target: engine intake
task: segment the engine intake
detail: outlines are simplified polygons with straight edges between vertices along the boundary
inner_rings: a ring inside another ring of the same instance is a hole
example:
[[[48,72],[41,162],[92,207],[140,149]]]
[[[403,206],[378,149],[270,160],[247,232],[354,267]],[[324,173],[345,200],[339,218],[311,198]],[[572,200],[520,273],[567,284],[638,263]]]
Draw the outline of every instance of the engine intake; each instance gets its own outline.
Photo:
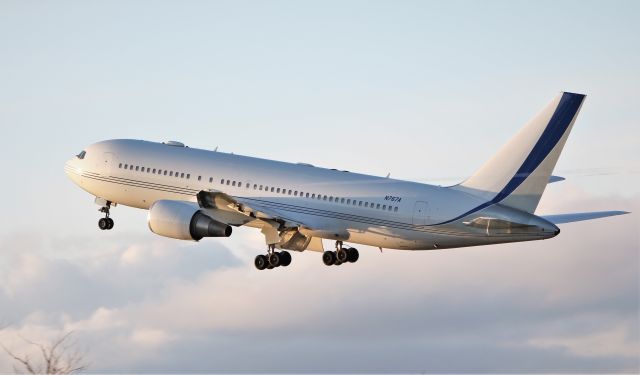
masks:
[[[204,237],[227,237],[231,235],[232,231],[231,226],[215,220],[201,212],[199,206],[189,202],[166,200],[159,200],[152,204],[149,210],[148,219],[148,223],[149,227],[152,232],[162,236],[178,239],[198,241]]]

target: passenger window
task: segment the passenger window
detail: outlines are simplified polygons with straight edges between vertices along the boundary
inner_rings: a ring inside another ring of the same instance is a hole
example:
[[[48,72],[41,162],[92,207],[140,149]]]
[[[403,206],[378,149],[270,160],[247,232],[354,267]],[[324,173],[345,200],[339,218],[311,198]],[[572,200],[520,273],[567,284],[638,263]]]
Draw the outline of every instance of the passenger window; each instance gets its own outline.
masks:
[[[298,195],[298,191],[294,191],[294,196],[297,196]]]
[[[309,193],[306,193],[305,196],[307,198],[309,198]]]
[[[190,179],[190,174],[187,174],[186,177],[188,179]]]
[[[257,184],[254,184],[253,189],[256,190],[257,190]]]
[[[198,181],[201,181],[201,176],[198,176]]]
[[[341,203],[345,204],[343,203],[345,203],[345,198],[341,198]]]
[[[135,166],[135,171],[139,171],[139,166]]]
[[[346,204],[349,205],[351,201],[350,199],[347,199]],[[344,199],[343,200],[344,202]]]
[[[163,173],[165,176],[167,175],[168,171],[166,170],[164,170]]]
[[[292,194],[292,190],[288,190],[287,194],[290,195]]]
[[[311,198],[314,199],[315,199],[316,195],[317,194],[313,193],[312,194]]]
[[[380,204],[377,204],[376,209],[380,209]]]
[[[181,173],[180,176],[180,178],[184,178],[185,174],[183,173]]]
[[[120,163],[119,166],[120,170],[122,167],[122,163]]]
[[[264,190],[263,189],[263,185],[260,185],[259,188],[260,191]]]
[[[245,187],[248,189],[250,188],[250,184],[248,183],[247,182]]]
[[[156,170],[155,167],[152,171],[153,174],[156,174]]]
[[[221,182],[219,183],[224,184],[224,179],[221,179]],[[210,183],[212,179],[213,178],[210,178]]]
[[[365,202],[365,205],[363,206],[368,207],[368,202]]]
[[[398,206],[394,207],[394,212],[397,212],[398,211],[398,207],[396,207]]]
[[[361,201],[359,201],[358,206],[362,206],[363,202]]]
[[[325,194],[323,197],[324,202],[325,201],[327,200],[327,196]]]
[[[271,187],[270,191],[273,192],[274,192],[274,187]]]
[[[386,205],[383,205],[382,209],[385,210],[386,210]]]
[[[280,190],[282,189],[278,188],[276,189],[276,193],[280,193]]]
[[[128,164],[125,164],[124,167],[124,169],[128,169]]]
[[[173,176],[173,171],[170,171],[169,174],[169,176]]]

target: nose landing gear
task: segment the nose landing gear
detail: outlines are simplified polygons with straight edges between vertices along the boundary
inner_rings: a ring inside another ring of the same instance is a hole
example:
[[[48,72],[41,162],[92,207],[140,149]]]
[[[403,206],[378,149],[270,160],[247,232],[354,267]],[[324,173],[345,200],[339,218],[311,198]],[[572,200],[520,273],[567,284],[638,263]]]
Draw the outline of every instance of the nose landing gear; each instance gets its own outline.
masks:
[[[98,225],[101,230],[110,230],[112,229],[114,225],[114,221],[113,219],[108,216],[110,216],[110,212],[111,202],[109,201],[108,200],[105,206],[100,208],[99,211],[105,213],[105,217],[104,218],[100,218],[98,222]]]

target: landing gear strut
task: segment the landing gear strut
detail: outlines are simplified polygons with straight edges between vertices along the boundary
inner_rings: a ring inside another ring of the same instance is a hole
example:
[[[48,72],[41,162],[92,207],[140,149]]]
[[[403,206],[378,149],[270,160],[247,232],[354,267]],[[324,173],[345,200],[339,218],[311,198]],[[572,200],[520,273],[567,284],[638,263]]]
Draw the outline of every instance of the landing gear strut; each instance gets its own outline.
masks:
[[[336,251],[325,251],[322,257],[323,263],[328,266],[335,265],[340,265],[344,263],[355,263],[359,258],[359,254],[358,250],[354,248],[344,247],[342,241],[336,241]]]
[[[275,252],[275,245],[269,245],[268,250],[266,255],[260,255],[256,256],[254,263],[255,267],[259,270],[270,269],[281,266],[285,267],[289,265],[292,260],[291,255],[288,251]]]
[[[101,230],[110,230],[113,228],[114,224],[114,220],[109,217],[110,213],[111,201],[107,201],[106,206],[100,208],[99,211],[105,213],[105,217],[104,218],[100,218],[98,222],[98,225]]]

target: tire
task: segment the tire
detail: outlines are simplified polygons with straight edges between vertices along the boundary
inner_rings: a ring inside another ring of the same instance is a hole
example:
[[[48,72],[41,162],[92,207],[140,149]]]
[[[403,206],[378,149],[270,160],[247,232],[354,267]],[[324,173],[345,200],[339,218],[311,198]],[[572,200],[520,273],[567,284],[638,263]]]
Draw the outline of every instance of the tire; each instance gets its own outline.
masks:
[[[330,266],[334,264],[336,260],[336,254],[332,251],[325,251],[323,254],[322,258],[323,262],[326,266]]]
[[[98,225],[101,230],[105,230],[108,229],[108,222],[107,218],[103,218],[99,219]]]
[[[354,248],[350,248],[349,250],[348,248],[348,259],[347,257],[348,262],[353,263],[355,263],[359,258],[359,254],[358,250]]]
[[[340,262],[341,263],[346,263],[348,259],[348,253],[347,249],[341,249],[336,252],[337,258]]]
[[[279,253],[275,252],[273,252],[273,253],[269,255],[268,260],[269,264],[274,267],[277,267],[281,265],[281,257]]]
[[[264,270],[268,265],[268,261],[266,256],[264,255],[259,255],[255,257],[254,263],[255,267],[259,270]]]
[[[280,254],[280,258],[281,266],[285,267],[290,265],[292,260],[291,254],[290,253],[286,251],[282,251]]]
[[[114,220],[110,218],[107,218],[107,224],[108,224],[106,229],[109,230],[111,230],[114,226]]]

